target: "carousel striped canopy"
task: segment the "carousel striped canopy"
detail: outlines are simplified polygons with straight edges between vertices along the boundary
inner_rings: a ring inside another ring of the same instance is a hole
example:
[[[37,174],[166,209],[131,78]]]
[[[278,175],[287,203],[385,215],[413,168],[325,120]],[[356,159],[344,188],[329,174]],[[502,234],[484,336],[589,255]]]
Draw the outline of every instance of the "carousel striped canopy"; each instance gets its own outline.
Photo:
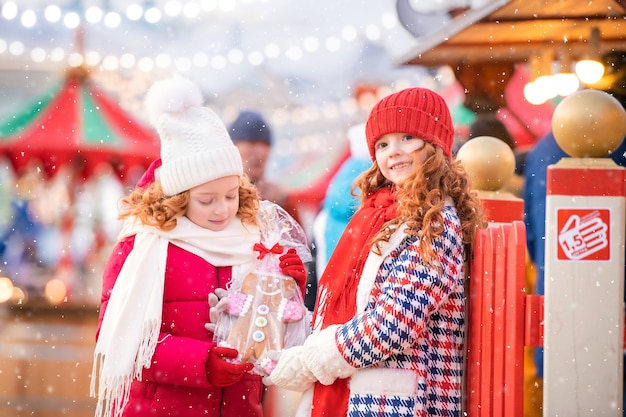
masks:
[[[69,71],[62,83],[34,101],[23,109],[0,123],[0,155],[7,156],[15,171],[19,173],[33,164],[38,164],[48,176],[53,176],[63,166],[71,164],[83,178],[87,178],[103,163],[109,163],[121,178],[132,168],[146,168],[151,161],[159,157],[159,139],[155,131],[144,125],[122,109],[115,101],[93,83],[85,72]]]

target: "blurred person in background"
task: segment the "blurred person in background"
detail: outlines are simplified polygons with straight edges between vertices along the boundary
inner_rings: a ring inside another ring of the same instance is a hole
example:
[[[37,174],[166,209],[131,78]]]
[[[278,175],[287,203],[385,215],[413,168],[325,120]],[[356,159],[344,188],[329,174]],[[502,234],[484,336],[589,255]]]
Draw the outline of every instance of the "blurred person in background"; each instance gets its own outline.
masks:
[[[321,211],[317,215],[313,224],[313,238],[315,249],[315,263],[311,269],[313,273],[308,280],[310,288],[305,298],[305,305],[312,311],[314,307],[317,284],[336,245],[347,224],[360,205],[359,196],[352,193],[353,186],[357,177],[371,166],[371,162],[365,136],[365,123],[360,123],[349,128],[347,133],[349,145],[350,155],[341,165],[338,171],[332,178],[326,192]]]
[[[271,201],[281,206],[299,222],[297,202],[291,199],[289,193],[278,184],[268,182],[266,178],[266,167],[273,143],[273,133],[271,127],[259,112],[244,109],[231,124],[228,129],[229,134],[239,151],[243,160],[244,172],[259,191],[261,198]]]

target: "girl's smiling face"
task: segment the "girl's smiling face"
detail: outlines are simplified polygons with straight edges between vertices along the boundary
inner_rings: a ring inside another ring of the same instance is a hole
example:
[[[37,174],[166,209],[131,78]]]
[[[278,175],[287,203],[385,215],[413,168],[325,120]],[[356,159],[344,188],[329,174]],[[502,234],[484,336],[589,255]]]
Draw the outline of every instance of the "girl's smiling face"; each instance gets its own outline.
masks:
[[[186,214],[190,221],[199,226],[214,231],[222,231],[235,217],[239,208],[239,177],[235,175],[212,180],[190,189],[190,196]]]
[[[383,176],[397,186],[413,174],[418,166],[423,163],[427,156],[425,149],[426,142],[422,139],[405,133],[388,133],[377,140],[374,146],[376,161],[380,169]]]

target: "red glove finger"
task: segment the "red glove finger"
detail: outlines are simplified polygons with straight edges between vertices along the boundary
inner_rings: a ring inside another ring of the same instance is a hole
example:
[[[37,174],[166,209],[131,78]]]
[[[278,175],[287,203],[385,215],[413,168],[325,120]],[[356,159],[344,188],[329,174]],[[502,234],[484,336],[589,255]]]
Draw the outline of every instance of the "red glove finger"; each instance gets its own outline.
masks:
[[[301,259],[294,248],[291,248],[284,254],[279,258],[280,263],[279,266],[283,274],[293,277],[296,281],[301,290],[301,293],[304,294],[305,285],[307,276],[303,261]]]
[[[230,362],[224,359],[233,359],[237,358],[238,354],[237,350],[225,347],[215,346],[209,350],[208,358],[205,367],[207,375],[207,379],[213,386],[223,387],[231,385],[237,382],[247,373],[253,369],[254,365],[251,363],[244,363]]]

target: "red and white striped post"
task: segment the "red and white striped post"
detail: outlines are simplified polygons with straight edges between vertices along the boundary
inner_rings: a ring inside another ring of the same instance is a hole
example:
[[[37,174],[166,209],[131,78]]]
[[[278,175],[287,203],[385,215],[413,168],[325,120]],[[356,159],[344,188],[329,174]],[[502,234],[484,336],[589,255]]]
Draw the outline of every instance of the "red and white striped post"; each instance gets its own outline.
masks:
[[[626,170],[604,156],[617,148],[626,134],[626,114],[620,104],[608,94],[594,90],[583,90],[563,100],[555,109],[552,126],[557,143],[573,158],[565,158],[548,168],[547,177],[545,278],[544,373],[543,413],[544,417],[597,415],[618,417],[622,415],[624,312],[624,280],[625,190]]]
[[[467,351],[465,381],[465,415],[472,417],[520,416],[523,412],[523,385],[525,318],[525,255],[526,243],[523,219],[523,200],[500,190],[512,178],[515,166],[514,154],[505,142],[492,137],[477,137],[464,144],[457,155],[472,179],[474,188],[478,191],[489,227],[478,231],[473,257],[469,266],[466,316],[467,326]]]

